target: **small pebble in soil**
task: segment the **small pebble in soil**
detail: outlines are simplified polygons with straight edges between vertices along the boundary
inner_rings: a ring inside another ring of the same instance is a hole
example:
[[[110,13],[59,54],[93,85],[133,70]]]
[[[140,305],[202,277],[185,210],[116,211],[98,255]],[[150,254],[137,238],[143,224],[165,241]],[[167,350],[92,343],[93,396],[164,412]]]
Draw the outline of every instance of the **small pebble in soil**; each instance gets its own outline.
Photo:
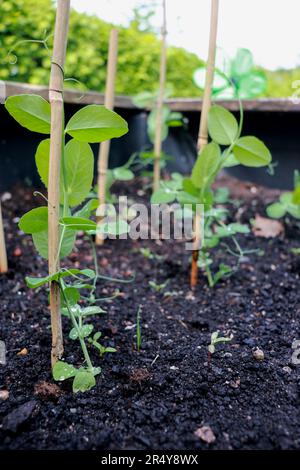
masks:
[[[256,348],[253,352],[252,350],[252,354],[255,360],[259,361],[263,361],[265,357],[264,354],[264,353],[260,348]]]
[[[210,426],[202,426],[202,427],[197,429],[194,433],[196,437],[209,444],[215,442],[216,438]]]
[[[3,401],[7,400],[9,397],[9,391],[7,390],[1,390],[0,393],[0,400]]]
[[[5,366],[6,364],[6,348],[5,343],[4,341],[0,341],[0,365],[1,365]]]
[[[285,366],[284,368],[283,366],[283,371],[289,374],[293,371],[292,370],[289,366]]]

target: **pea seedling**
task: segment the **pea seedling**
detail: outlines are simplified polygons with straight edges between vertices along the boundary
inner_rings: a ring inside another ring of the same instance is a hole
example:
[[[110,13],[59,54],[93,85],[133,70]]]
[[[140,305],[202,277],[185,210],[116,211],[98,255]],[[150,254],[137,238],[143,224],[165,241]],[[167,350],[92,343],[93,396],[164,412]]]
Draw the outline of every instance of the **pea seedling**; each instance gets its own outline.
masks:
[[[260,95],[266,90],[267,84],[267,78],[264,72],[255,68],[253,56],[250,50],[243,48],[237,50],[235,57],[231,60],[224,60],[223,70],[216,69],[214,73],[214,81],[213,85],[212,96],[225,99],[232,98],[250,99]],[[194,81],[197,86],[203,90],[205,85],[205,65],[195,71],[194,76]]]
[[[94,162],[92,149],[89,144],[103,141],[124,135],[128,130],[127,123],[118,115],[102,106],[90,105],[80,109],[69,121],[62,133],[63,145],[60,187],[60,240],[57,258],[64,258],[70,254],[74,246],[77,232],[82,231],[90,235],[96,234],[97,224],[91,217],[98,204],[96,200],[92,199],[87,202],[79,209],[77,207],[83,204],[90,192],[93,179]],[[85,321],[92,316],[100,314],[104,311],[100,307],[94,306],[84,308],[79,305],[82,289],[93,288],[93,284],[96,274],[93,270],[85,269],[61,268],[58,272],[48,276],[35,278],[27,277],[26,281],[29,288],[38,288],[53,282],[58,284],[61,295],[61,301],[62,313],[70,319],[72,327],[69,335],[70,339],[79,341],[84,357],[85,365],[78,368],[60,360],[53,366],[53,378],[59,382],[73,377],[73,392],[90,390],[95,384],[95,376],[101,372],[100,368],[92,364],[86,344],[86,340],[90,340],[94,328],[92,324]],[[40,96],[34,95],[19,95],[10,97],[5,101],[5,107],[18,123],[31,131],[49,135],[51,121],[50,104]],[[48,207],[37,207],[25,214],[20,220],[19,227],[25,233],[32,235],[34,245],[39,253],[43,258],[48,259]],[[39,144],[35,157],[38,172],[43,183],[48,187],[50,146],[50,139],[46,139]],[[100,350],[101,355],[105,352],[112,352],[111,348],[99,349],[97,332],[92,338],[91,344]],[[72,138],[65,146],[65,139],[68,134]],[[107,230],[106,225],[100,225],[99,230]]]
[[[220,343],[224,343],[229,342],[231,341],[233,337],[232,335],[229,337],[219,337],[219,331],[218,331],[211,333],[211,341],[208,347],[208,358],[209,362],[210,362],[212,355],[215,353],[216,349],[216,345]]]
[[[165,289],[169,282],[170,281],[166,281],[166,282],[161,284],[157,284],[157,283],[153,281],[149,281],[149,286],[155,290],[155,292],[159,293],[163,290]]]
[[[204,213],[204,233],[200,235],[202,239],[202,246],[200,250],[200,265],[204,267],[211,287],[223,277],[229,275],[229,267],[222,265],[214,280],[210,273],[211,261],[207,255],[207,251],[217,246],[224,237],[233,237],[239,233],[249,233],[249,228],[240,224],[232,224],[226,225],[224,221],[224,209],[214,207],[216,203],[216,198],[211,188],[218,174],[223,168],[241,165],[252,167],[261,167],[269,165],[272,158],[268,149],[262,141],[253,136],[241,136],[243,124],[243,110],[241,105],[240,112],[240,120],[239,124],[231,112],[220,106],[215,105],[210,108],[208,119],[208,131],[212,141],[201,150],[189,178],[180,178],[176,175],[170,182],[163,182],[159,190],[153,194],[151,202],[156,204],[163,203],[171,203],[177,200],[183,207],[188,204],[195,213],[197,204]],[[234,237],[238,258],[243,253]]]
[[[272,218],[277,219],[290,215],[296,219],[300,219],[300,175],[299,171],[295,170],[294,175],[294,190],[291,192],[286,192],[281,195],[278,201],[267,207],[267,212],[268,216]]]

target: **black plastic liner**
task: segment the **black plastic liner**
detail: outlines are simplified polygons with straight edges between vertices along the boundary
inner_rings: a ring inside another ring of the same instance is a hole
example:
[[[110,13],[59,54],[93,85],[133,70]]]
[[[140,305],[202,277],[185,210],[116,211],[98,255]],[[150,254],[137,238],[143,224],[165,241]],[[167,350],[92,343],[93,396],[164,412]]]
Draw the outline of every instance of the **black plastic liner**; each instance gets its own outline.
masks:
[[[288,189],[292,187],[294,169],[300,169],[300,116],[298,112],[269,112],[261,111],[245,111],[243,135],[252,134],[263,140],[271,151],[276,167],[274,176],[270,175],[266,168],[254,169],[239,167],[228,170],[230,174],[238,178],[271,187],[283,189]],[[40,141],[48,136],[32,133],[23,128],[10,117],[2,104],[0,107],[0,192],[8,190],[15,184],[21,181],[36,188],[40,183],[35,166],[34,155]],[[200,116],[198,112],[189,112],[184,114],[188,119],[188,126],[184,128],[172,128],[168,137],[163,146],[164,151],[174,158],[168,162],[168,170],[189,175],[196,157],[196,143]],[[149,145],[146,123],[147,119],[147,112],[140,110],[122,108],[115,110],[129,122],[129,133],[121,138],[112,140],[110,158],[110,167],[121,166],[134,153]],[[67,119],[79,109],[81,105],[66,104],[66,115]],[[98,152],[98,145],[93,145],[95,156],[95,162]]]

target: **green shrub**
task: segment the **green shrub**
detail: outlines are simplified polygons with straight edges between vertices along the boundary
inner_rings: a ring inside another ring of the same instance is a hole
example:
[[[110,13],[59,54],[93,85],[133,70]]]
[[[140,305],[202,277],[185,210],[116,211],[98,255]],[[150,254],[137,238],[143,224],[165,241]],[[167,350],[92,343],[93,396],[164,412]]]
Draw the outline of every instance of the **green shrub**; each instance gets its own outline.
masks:
[[[54,8],[51,0],[0,0],[0,79],[47,85],[49,79],[50,59],[49,52],[41,43],[18,43],[24,40],[42,40],[53,31],[54,23]],[[111,25],[94,16],[78,13],[73,10],[70,19],[70,29],[67,60],[66,61],[66,77],[71,77],[81,82],[88,89],[104,91],[105,84],[109,34]],[[139,32],[133,23],[129,28],[120,28],[118,68],[118,74],[116,88],[117,94],[133,95],[146,89],[152,91],[157,88],[159,77],[160,41],[152,32]],[[193,83],[192,78],[194,70],[202,64],[201,60],[195,55],[187,52],[183,49],[170,47],[168,51],[168,82],[173,86],[174,96],[199,96],[199,91]],[[47,44],[51,47],[53,39],[51,35]],[[8,57],[8,52],[15,47],[13,52]],[[71,86],[76,86],[74,81]]]

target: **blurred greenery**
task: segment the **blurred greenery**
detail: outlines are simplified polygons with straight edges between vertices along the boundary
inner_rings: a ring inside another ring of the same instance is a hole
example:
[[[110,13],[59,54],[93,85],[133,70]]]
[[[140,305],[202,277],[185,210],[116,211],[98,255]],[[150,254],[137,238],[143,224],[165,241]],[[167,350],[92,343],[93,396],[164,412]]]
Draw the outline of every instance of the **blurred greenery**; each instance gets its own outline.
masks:
[[[25,40],[43,41],[48,35],[47,44],[51,50],[55,12],[52,0],[0,0],[0,80],[11,80],[36,84],[47,84],[49,79],[50,61],[49,51],[41,42],[21,42]],[[119,27],[120,34],[118,68],[116,90],[117,94],[134,95],[144,90],[153,91],[158,87],[159,73],[160,41],[148,25],[152,10],[144,12],[135,11],[129,28]],[[70,21],[70,29],[68,51],[66,66],[66,76],[78,80],[87,89],[104,91],[105,83],[109,33],[112,25],[94,16],[90,16],[72,11]],[[193,72],[204,63],[195,55],[177,47],[168,47],[168,71],[167,80],[173,91],[173,96],[182,97],[196,97],[202,94],[193,81]],[[292,83],[300,79],[300,68],[273,72],[267,71],[268,87],[262,96],[273,97],[290,97],[295,91],[292,87]],[[68,86],[79,86],[74,80]]]
[[[53,31],[55,12],[51,0],[0,0],[0,80],[12,80],[37,84],[47,84],[49,79],[50,59],[48,50],[41,43],[19,42],[23,40],[42,40]],[[65,71],[67,76],[79,81],[88,89],[104,91],[105,83],[109,33],[112,26],[96,17],[78,13],[72,10],[70,21],[70,27],[68,49]],[[117,94],[133,95],[144,90],[154,91],[158,87],[160,52],[160,41],[153,33],[140,31],[139,22],[144,23],[144,17],[140,18],[135,11],[134,18],[129,28],[119,27],[119,43],[118,72],[116,90]],[[173,96],[199,96],[199,91],[193,82],[193,71],[203,63],[195,54],[191,54],[180,48],[170,47],[168,51],[168,83],[172,85]],[[52,35],[47,43],[51,50],[53,40]],[[68,85],[77,86],[74,81]],[[14,51],[8,54],[13,47]]]

